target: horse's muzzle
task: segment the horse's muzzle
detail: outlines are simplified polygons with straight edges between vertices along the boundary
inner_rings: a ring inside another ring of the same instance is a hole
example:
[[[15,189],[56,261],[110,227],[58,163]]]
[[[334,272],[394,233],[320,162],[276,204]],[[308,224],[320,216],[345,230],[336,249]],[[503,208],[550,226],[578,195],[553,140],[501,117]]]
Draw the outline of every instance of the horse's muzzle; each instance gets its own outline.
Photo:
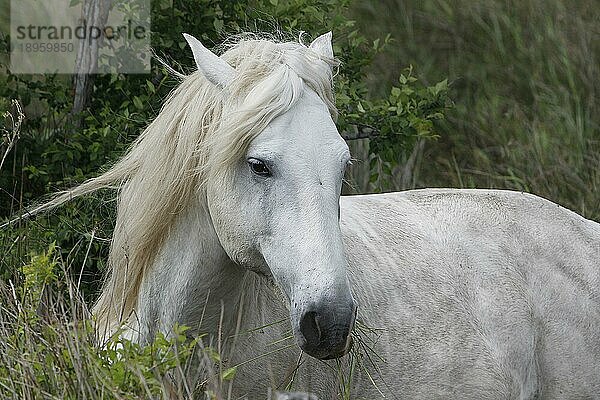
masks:
[[[357,306],[353,299],[351,298],[345,305],[334,304],[312,305],[308,307],[301,313],[296,331],[296,337],[302,350],[311,356],[321,360],[338,358],[348,353],[352,345],[351,333],[355,323]]]

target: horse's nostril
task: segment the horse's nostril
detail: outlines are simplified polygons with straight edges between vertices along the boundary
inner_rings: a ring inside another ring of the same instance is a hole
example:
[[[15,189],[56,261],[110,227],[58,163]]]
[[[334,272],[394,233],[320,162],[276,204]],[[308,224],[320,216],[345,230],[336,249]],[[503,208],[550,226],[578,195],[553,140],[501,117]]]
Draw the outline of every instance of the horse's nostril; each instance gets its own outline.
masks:
[[[320,341],[321,337],[321,333],[320,328],[317,321],[317,313],[310,311],[312,312],[306,312],[302,317],[300,323],[300,330],[306,341],[308,345],[312,346],[316,346]]]

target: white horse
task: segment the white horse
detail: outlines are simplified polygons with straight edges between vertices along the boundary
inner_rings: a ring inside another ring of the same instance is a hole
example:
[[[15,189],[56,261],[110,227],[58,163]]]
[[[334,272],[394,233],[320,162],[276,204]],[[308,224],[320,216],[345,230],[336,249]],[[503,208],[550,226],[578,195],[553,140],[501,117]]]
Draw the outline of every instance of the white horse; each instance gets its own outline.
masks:
[[[94,310],[102,330],[110,331],[126,320],[133,328],[129,334],[139,342],[149,342],[159,330],[168,333],[176,322],[191,326],[196,333],[207,332],[221,345],[229,366],[239,365],[232,387],[232,398],[264,399],[269,388],[281,388],[293,381],[294,389],[309,391],[326,400],[350,393],[351,398],[533,399],[600,398],[600,225],[539,197],[510,191],[433,189],[374,195],[340,197],[342,179],[351,154],[334,125],[336,114],[332,84],[333,52],[329,33],[309,44],[253,39],[238,40],[219,58],[191,36],[185,34],[199,70],[185,78],[128,153],[111,170],[52,201],[47,207],[118,182],[121,186],[117,220],[110,255],[110,274]],[[353,376],[340,385],[339,367]]]

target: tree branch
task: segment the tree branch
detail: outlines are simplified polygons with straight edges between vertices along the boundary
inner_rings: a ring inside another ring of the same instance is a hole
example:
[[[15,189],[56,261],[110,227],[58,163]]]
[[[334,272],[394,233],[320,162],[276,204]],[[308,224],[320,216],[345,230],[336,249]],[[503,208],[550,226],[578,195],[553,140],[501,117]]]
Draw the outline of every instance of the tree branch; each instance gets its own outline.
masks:
[[[75,92],[71,114],[76,115],[80,113],[87,107],[89,103],[93,85],[94,75],[97,71],[98,67],[98,53],[101,43],[101,39],[92,39],[84,38],[79,41],[74,74],[74,90]],[[99,27],[104,27],[106,23],[110,9],[110,0],[84,0],[82,7],[81,23],[87,30],[89,26]],[[75,125],[79,126],[81,122],[79,118],[75,121]]]

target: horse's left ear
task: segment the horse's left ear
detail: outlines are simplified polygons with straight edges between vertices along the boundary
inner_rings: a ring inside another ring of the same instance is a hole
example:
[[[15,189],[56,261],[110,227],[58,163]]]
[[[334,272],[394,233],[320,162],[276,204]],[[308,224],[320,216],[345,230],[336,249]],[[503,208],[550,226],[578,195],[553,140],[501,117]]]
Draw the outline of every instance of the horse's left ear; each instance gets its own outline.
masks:
[[[202,72],[209,81],[220,88],[224,88],[235,76],[235,69],[224,60],[209,50],[197,39],[189,34],[183,33],[183,35],[191,48],[198,70]]]
[[[332,45],[332,33],[331,31],[321,35],[314,40],[312,42],[309,47],[310,49],[323,56],[328,58],[332,58],[334,57]]]

